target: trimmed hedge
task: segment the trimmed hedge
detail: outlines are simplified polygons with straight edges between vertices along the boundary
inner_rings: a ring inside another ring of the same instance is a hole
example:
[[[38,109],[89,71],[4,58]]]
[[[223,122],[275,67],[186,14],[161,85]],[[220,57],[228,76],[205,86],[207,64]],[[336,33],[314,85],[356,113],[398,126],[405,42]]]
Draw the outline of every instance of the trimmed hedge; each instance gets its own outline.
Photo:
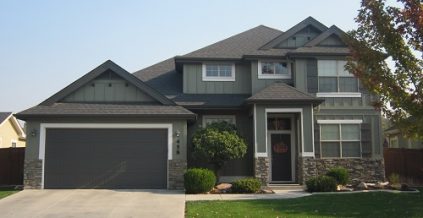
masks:
[[[240,179],[236,181],[232,184],[232,192],[235,193],[255,193],[259,191],[261,187],[261,183],[259,179],[255,178],[243,178],[245,179]]]
[[[193,169],[188,169],[186,173],[184,175],[184,185],[186,193],[191,194],[204,193],[208,192],[212,190],[216,182],[216,177],[212,171],[207,169],[197,168],[191,168]]]
[[[348,183],[349,179],[349,175],[348,170],[342,167],[338,167],[330,169],[329,170],[326,174],[326,175],[331,177],[335,179],[338,185],[345,185]]]
[[[324,176],[320,176],[314,177],[306,181],[307,191],[310,192],[332,192],[336,191],[337,187],[337,185],[336,180],[332,177],[326,176],[322,175]]]

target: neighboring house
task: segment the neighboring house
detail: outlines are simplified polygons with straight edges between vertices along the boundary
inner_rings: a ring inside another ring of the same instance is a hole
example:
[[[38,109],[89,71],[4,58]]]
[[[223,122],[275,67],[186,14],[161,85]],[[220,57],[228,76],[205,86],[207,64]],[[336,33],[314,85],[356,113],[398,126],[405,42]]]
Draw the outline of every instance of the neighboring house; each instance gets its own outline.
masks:
[[[248,144],[248,152],[243,159],[229,162],[222,171],[222,178],[229,180],[241,177],[256,176],[266,183],[302,183],[312,176],[325,173],[329,167],[343,166],[349,169],[353,178],[365,180],[384,180],[381,114],[370,105],[374,97],[361,87],[357,79],[344,70],[345,59],[349,51],[342,38],[345,33],[335,26],[327,27],[310,17],[285,32],[264,26],[259,26],[185,55],[171,58],[131,74],[109,60],[38,105],[17,114],[19,118],[27,121],[27,130],[32,133],[27,142],[26,159],[25,188],[182,188],[185,168],[198,165],[196,161],[191,159],[191,139],[195,130],[212,122],[223,120],[236,124]]]
[[[419,149],[423,149],[423,141],[421,140],[415,139],[411,139],[404,136],[396,126],[392,126],[387,129],[384,132],[388,143],[388,147],[391,148],[400,148]]]
[[[25,142],[26,136],[24,131],[19,123],[13,115],[12,112],[0,112],[0,148],[21,147],[25,147]]]

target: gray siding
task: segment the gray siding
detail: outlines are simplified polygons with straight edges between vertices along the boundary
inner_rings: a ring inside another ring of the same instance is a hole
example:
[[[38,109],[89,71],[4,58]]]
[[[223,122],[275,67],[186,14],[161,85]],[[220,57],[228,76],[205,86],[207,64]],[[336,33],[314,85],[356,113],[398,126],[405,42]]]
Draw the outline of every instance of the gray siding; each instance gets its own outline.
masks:
[[[187,124],[186,120],[176,120],[154,119],[123,118],[115,119],[117,118],[105,118],[101,119],[97,118],[69,118],[55,119],[51,119],[43,119],[42,121],[36,120],[28,120],[26,129],[30,132],[36,131],[34,132],[38,133],[34,136],[28,136],[26,141],[27,147],[25,153],[25,158],[27,161],[36,160],[38,159],[39,152],[40,132],[40,123],[133,123],[137,124],[142,123],[169,123],[173,124],[173,132],[180,131],[179,155],[177,152],[177,138],[174,134],[172,150],[173,154],[173,160],[186,160],[187,148]]]
[[[330,36],[324,40],[320,43],[319,42],[319,46],[346,46],[344,42],[337,36],[335,35],[331,35],[333,36]]]
[[[251,115],[250,117],[247,111],[231,110],[220,110],[218,111],[195,111],[198,116],[197,122],[194,123],[188,126],[188,154],[190,154],[192,150],[192,138],[196,130],[202,125],[203,115],[236,115],[236,123],[237,127],[241,134],[246,140],[248,146],[247,153],[243,158],[239,160],[229,161],[224,167],[221,172],[221,176],[253,176],[253,159],[254,155],[253,138],[253,120]],[[188,163],[189,167],[199,166],[202,167],[208,167],[204,163],[200,163],[189,156],[188,159]]]
[[[151,97],[126,81],[120,78],[114,78],[110,79],[104,78],[97,78],[82,87],[64,98],[61,102],[147,102],[151,103],[156,101]]]
[[[291,37],[277,45],[276,48],[287,48],[298,47],[302,46],[320,34],[321,32],[310,25],[305,28],[299,31]]]
[[[251,82],[250,65],[248,64],[236,64],[235,69],[235,81],[202,81],[202,64],[184,64],[183,69],[183,92],[191,94],[247,94],[251,93],[251,89],[250,80]]]
[[[311,105],[256,105],[256,116],[257,128],[256,132],[257,140],[256,138],[257,144],[257,152],[263,153],[267,151],[266,138],[266,133],[267,125],[266,127],[265,108],[303,108],[303,127],[304,143],[303,141],[304,147],[304,152],[313,152],[313,143],[312,130],[313,132],[312,122],[313,122]],[[301,151],[301,147],[299,146],[297,151]],[[297,119],[301,118],[297,114]],[[291,114],[290,112],[286,114]]]
[[[297,59],[295,60],[294,75],[294,83],[296,88],[301,91],[305,92],[309,91],[307,89],[307,60],[305,59]]]
[[[371,110],[321,110],[315,112],[315,119],[330,120],[356,119],[363,120],[362,129],[362,139],[363,157],[370,156],[374,158],[381,158],[382,156],[383,145],[382,132],[381,120],[380,115],[377,111]]]
[[[291,84],[293,83],[293,79],[258,79],[258,61],[252,61],[251,64],[251,80],[252,94],[254,94],[256,93],[267,86],[277,81],[281,81],[286,83]]]

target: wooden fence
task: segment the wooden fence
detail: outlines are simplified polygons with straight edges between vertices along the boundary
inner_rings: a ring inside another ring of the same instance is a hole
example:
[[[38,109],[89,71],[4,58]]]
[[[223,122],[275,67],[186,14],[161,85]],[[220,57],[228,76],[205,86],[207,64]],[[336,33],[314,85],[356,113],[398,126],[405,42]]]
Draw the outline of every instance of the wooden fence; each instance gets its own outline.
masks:
[[[394,148],[384,148],[385,172],[387,179],[390,175],[394,173],[398,174],[400,177],[400,181],[412,185],[423,185],[423,149],[416,149]]]
[[[22,185],[23,183],[24,158],[25,154],[25,148],[2,148],[0,151],[0,185]]]

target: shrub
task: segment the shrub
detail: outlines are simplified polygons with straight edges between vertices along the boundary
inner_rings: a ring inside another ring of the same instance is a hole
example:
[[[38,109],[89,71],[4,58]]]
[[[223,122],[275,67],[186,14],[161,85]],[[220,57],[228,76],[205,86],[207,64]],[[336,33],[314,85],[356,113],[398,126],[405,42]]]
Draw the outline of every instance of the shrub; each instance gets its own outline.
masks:
[[[193,169],[188,169],[186,173],[184,175],[184,186],[187,194],[188,193],[192,194],[201,193],[205,193],[211,191],[214,186],[216,182],[216,177],[213,172],[207,169],[197,168],[191,168]]]
[[[337,167],[329,170],[326,174],[326,175],[335,179],[337,184],[340,185],[345,185],[348,183],[349,179],[349,175],[348,170],[342,167]]]
[[[400,176],[398,174],[394,173],[390,174],[388,178],[389,182],[393,185],[399,184],[400,182]]]
[[[322,175],[324,176],[320,176],[314,177],[306,181],[307,191],[310,192],[331,192],[336,191],[337,187],[336,180],[332,177]]]
[[[255,178],[243,178],[245,179],[240,179],[236,181],[232,184],[232,192],[237,193],[255,193],[259,191],[261,187],[261,183],[259,179]]]
[[[208,162],[208,163],[212,164],[216,174],[218,177],[218,172],[224,165],[227,161],[244,157],[247,151],[247,145],[244,139],[238,134],[234,125],[226,122],[218,122],[210,124],[205,128],[201,128],[196,131],[194,135],[192,140],[193,146],[193,155],[195,159]]]

